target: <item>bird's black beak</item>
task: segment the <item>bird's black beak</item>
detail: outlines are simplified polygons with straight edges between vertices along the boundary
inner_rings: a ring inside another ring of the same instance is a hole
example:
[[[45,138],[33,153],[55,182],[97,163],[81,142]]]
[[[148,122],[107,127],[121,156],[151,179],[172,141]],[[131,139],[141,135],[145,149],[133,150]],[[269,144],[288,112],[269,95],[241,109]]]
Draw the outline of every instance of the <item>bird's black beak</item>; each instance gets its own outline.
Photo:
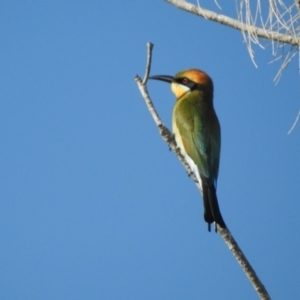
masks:
[[[149,76],[149,79],[151,79],[163,81],[170,83],[174,82],[175,80],[175,78],[171,76],[165,75],[158,75],[156,76]]]

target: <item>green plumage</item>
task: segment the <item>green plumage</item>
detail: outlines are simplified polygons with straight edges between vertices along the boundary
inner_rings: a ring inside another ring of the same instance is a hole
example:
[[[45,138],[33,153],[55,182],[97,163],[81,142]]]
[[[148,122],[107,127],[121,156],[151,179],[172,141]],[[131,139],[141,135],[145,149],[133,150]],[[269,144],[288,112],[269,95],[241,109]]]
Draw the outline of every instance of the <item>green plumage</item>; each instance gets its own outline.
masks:
[[[201,174],[210,179],[217,180],[219,167],[220,147],[221,143],[220,136],[220,125],[212,104],[212,100],[207,98],[207,96],[202,91],[194,90],[193,92],[187,93],[177,100],[173,112],[173,131],[176,131],[175,126],[177,127],[183,143],[185,152],[187,153],[198,167]]]
[[[210,230],[210,224],[214,222],[223,228],[227,228],[221,214],[216,193],[216,186],[219,169],[221,138],[221,132],[219,122],[213,106],[213,83],[211,79],[205,72],[195,69],[191,69],[179,73],[174,77],[164,75],[148,77],[151,79],[156,79],[171,83],[172,90],[176,96],[176,102],[173,111],[173,130],[176,141],[182,153],[191,167],[200,184],[202,192],[204,205],[204,218],[208,225],[209,232]]]

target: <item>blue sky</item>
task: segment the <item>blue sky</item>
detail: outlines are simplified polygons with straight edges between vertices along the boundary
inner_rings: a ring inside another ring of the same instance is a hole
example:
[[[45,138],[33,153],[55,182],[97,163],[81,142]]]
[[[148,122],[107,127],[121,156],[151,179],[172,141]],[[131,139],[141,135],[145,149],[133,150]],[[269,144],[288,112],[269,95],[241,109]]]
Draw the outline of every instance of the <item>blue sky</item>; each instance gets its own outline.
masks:
[[[222,126],[222,148],[218,190],[218,195],[223,217],[240,246],[265,285],[273,299],[295,299],[299,296],[300,198],[300,124],[287,136],[300,107],[298,66],[297,59],[290,64],[277,86],[272,82],[280,65],[267,63],[271,60],[270,48],[264,51],[256,49],[257,69],[253,66],[240,33],[181,11],[162,1],[132,1],[46,1],[4,1],[0,13],[0,84],[1,187],[0,192],[0,299],[20,299],[258,299],[253,288],[218,234],[208,232],[203,217],[202,199],[197,189],[175,156],[161,139],[134,81],[135,74],[143,75],[146,61],[146,42],[154,42],[153,60],[151,73],[173,75],[181,70],[193,67],[203,69],[213,78],[215,87],[215,107]],[[164,123],[170,127],[174,97],[168,85],[153,81],[148,84],[149,92]]]

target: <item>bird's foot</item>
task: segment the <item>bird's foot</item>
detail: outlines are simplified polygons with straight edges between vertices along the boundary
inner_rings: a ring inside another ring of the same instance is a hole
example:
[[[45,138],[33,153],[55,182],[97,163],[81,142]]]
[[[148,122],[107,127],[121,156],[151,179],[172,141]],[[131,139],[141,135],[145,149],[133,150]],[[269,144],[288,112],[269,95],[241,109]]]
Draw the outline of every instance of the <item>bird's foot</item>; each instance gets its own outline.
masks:
[[[191,171],[187,171],[188,178],[189,176],[190,178],[193,174],[193,172]]]
[[[173,133],[169,135],[171,136],[170,137],[169,142],[175,142],[176,144],[175,134]],[[168,146],[170,152],[172,149],[169,145],[169,148]]]

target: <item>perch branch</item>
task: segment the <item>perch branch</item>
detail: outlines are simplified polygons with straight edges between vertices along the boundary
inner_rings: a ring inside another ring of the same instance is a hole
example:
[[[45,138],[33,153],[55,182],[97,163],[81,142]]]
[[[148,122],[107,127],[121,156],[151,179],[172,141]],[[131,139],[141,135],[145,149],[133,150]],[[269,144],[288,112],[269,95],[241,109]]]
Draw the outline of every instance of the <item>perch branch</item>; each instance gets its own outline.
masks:
[[[145,101],[149,111],[155,122],[159,130],[160,135],[163,139],[173,151],[179,159],[184,166],[188,173],[192,178],[200,191],[201,192],[200,186],[196,178],[189,165],[181,154],[180,150],[177,146],[176,142],[173,135],[168,128],[164,125],[159,116],[150,98],[146,85],[150,71],[151,65],[151,57],[153,46],[154,45],[148,42],[148,53],[146,70],[144,79],[143,80],[137,75],[135,76],[135,80],[142,95]],[[242,268],[258,295],[259,295],[260,299],[267,300],[271,299],[267,291],[250,264],[235,240],[231,234],[228,228],[224,229],[217,225],[217,231],[221,236],[228,247]]]

